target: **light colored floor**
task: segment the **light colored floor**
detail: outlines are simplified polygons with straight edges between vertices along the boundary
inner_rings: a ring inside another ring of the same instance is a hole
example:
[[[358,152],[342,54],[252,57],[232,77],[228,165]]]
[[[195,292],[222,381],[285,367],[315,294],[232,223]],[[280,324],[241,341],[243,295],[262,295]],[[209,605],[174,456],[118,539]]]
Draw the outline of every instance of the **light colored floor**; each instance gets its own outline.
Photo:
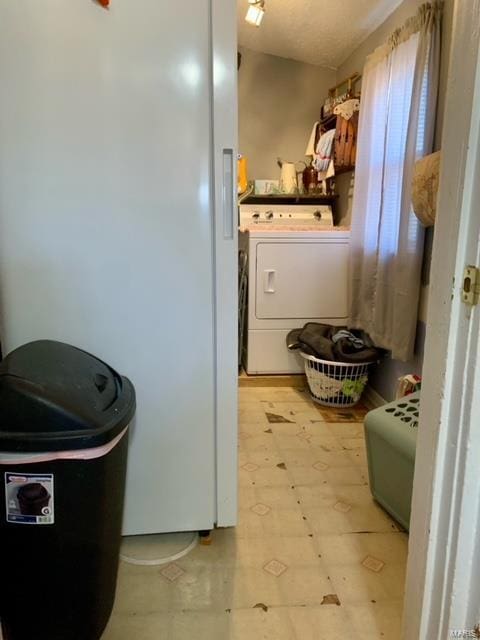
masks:
[[[345,638],[360,640],[399,640],[407,551],[407,537],[372,499],[369,491],[361,411],[335,412],[318,408],[300,388],[240,388],[240,439],[239,446],[240,518],[237,530],[214,531],[211,546],[199,546],[187,557],[165,568],[143,568],[122,564],[115,610],[104,640],[331,640]]]

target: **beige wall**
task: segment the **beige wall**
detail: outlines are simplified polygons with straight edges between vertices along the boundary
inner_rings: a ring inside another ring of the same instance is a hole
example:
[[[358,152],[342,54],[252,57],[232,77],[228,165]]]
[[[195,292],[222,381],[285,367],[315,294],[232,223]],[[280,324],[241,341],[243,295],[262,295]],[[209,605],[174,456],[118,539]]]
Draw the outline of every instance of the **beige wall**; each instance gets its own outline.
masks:
[[[241,48],[242,62],[239,72],[239,152],[248,157],[249,179],[278,179],[280,171],[276,161],[278,156],[287,161],[305,160],[304,154],[313,124],[319,117],[321,107],[331,87],[336,84],[336,71]]]

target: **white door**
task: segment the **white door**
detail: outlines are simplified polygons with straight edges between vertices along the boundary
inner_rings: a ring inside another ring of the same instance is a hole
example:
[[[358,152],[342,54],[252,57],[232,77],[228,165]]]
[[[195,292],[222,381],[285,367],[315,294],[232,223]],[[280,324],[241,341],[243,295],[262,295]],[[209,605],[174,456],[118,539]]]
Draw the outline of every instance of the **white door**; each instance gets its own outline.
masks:
[[[210,528],[215,520],[214,340],[211,97],[212,88],[210,0],[141,0],[112,0],[109,12],[90,0],[26,0],[0,3],[0,75],[0,270],[2,339],[6,351],[33,339],[50,338],[72,343],[103,358],[134,382],[138,397],[138,415],[132,433],[128,474],[125,530],[128,534]]]
[[[463,301],[464,270],[467,265],[480,266],[480,47],[480,5],[476,2],[455,2],[451,56],[442,141],[442,167],[433,253],[419,435],[417,448],[404,622],[403,640],[436,640],[479,637],[480,621],[480,428],[480,304],[471,305]]]
[[[325,242],[299,243],[293,241],[286,243],[261,243],[257,245],[256,317],[260,319],[316,318],[347,319],[347,291],[349,248],[348,243],[329,243]]]

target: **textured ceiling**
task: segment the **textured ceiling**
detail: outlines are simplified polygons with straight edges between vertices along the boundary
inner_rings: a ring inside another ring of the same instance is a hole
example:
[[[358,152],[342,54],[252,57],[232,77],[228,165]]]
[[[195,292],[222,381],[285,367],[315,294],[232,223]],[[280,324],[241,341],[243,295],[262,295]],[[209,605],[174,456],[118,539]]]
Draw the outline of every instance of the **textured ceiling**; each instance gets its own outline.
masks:
[[[239,44],[254,50],[300,61],[335,68],[342,64],[361,42],[385,20],[401,2],[401,0],[265,0],[266,14],[260,27],[256,28],[244,22],[249,0],[237,0],[238,11]]]

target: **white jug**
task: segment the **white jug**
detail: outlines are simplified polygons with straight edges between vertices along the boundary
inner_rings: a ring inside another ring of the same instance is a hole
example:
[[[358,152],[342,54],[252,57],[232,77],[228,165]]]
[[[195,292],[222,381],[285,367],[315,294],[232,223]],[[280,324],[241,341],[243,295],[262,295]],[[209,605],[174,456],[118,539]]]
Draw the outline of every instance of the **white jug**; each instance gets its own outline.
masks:
[[[287,194],[293,194],[298,191],[298,187],[296,167],[295,163],[287,162],[283,162],[279,161],[281,164],[280,191]]]

